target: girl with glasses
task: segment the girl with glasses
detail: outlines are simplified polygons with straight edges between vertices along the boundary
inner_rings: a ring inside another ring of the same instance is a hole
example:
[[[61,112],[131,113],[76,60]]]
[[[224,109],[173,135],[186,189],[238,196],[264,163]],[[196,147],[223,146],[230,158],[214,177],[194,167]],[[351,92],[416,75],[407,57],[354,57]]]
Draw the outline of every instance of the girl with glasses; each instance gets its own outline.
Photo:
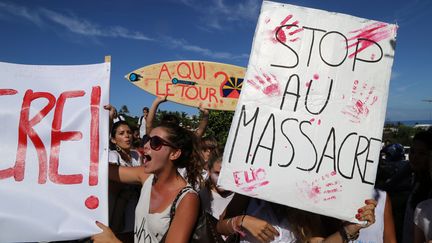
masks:
[[[200,153],[193,133],[178,126],[166,124],[152,129],[148,136],[144,136],[140,151],[142,155],[142,167],[121,167],[110,165],[109,175],[111,179],[127,183],[142,185],[141,194],[135,212],[135,242],[160,242],[164,237],[166,242],[188,242],[197,219],[200,206],[198,194],[193,190],[197,184],[202,182],[201,174],[202,168]],[[95,242],[120,242],[109,228],[100,223],[96,223],[104,232],[92,237]],[[181,190],[190,185],[179,198],[175,206],[176,210],[172,220],[170,216],[170,209],[175,199]],[[187,175],[185,180],[178,172],[178,168],[186,168]]]

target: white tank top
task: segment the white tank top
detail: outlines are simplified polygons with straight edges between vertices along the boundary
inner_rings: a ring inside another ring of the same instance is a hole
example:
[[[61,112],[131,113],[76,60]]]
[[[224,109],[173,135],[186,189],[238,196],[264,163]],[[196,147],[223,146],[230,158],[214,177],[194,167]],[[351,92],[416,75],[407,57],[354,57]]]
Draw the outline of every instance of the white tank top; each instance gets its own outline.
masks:
[[[134,243],[153,243],[160,242],[162,238],[167,231],[169,227],[170,219],[170,211],[171,205],[168,206],[163,212],[150,214],[149,211],[149,205],[150,201],[152,184],[154,175],[150,175],[142,186],[141,193],[135,212],[135,220]],[[177,207],[185,195],[190,192],[197,193],[192,189],[188,190],[180,196],[176,206]]]
[[[383,243],[384,233],[384,214],[386,199],[387,195],[385,191],[377,190],[375,191],[379,194],[376,195],[377,199],[376,199],[378,203],[376,208],[375,209],[375,223],[368,227],[360,230],[359,238],[356,240],[351,242],[358,243]]]

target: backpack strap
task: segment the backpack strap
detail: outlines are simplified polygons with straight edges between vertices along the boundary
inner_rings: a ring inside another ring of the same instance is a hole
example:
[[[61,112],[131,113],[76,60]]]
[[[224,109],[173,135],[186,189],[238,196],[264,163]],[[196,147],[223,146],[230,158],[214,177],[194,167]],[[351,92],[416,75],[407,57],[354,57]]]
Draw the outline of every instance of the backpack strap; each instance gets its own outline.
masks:
[[[190,186],[185,186],[187,187],[182,188],[178,194],[177,195],[175,199],[172,204],[170,211],[170,222],[169,224],[170,226],[175,215],[176,208],[178,201],[182,195],[192,189],[192,190],[194,189]]]

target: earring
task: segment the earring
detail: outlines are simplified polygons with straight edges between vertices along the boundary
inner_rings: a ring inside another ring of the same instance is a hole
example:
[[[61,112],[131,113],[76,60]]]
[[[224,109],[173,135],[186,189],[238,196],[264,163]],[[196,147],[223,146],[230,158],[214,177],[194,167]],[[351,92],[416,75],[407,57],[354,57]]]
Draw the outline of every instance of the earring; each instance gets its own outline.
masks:
[[[122,149],[117,145],[115,145],[116,147],[117,152],[122,152]]]

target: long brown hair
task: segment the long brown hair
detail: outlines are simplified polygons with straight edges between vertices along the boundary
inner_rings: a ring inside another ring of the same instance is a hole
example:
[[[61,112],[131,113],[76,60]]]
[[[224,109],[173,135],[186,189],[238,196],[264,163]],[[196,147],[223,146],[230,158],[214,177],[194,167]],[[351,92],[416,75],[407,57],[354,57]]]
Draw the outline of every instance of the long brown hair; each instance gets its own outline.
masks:
[[[203,184],[203,179],[201,174],[203,170],[203,165],[202,158],[200,154],[200,149],[199,144],[196,137],[192,132],[185,129],[177,125],[164,123],[158,127],[160,127],[165,130],[168,134],[167,139],[174,145],[181,150],[181,155],[177,159],[173,161],[175,168],[185,168],[187,174],[186,178],[188,182],[193,188],[197,188],[197,184],[200,188]]]
[[[310,242],[311,237],[327,237],[336,231],[341,227],[341,221],[337,219],[332,218],[306,211],[274,203],[271,203],[271,206],[275,214],[281,220],[284,218],[286,218],[291,230],[298,242]]]

